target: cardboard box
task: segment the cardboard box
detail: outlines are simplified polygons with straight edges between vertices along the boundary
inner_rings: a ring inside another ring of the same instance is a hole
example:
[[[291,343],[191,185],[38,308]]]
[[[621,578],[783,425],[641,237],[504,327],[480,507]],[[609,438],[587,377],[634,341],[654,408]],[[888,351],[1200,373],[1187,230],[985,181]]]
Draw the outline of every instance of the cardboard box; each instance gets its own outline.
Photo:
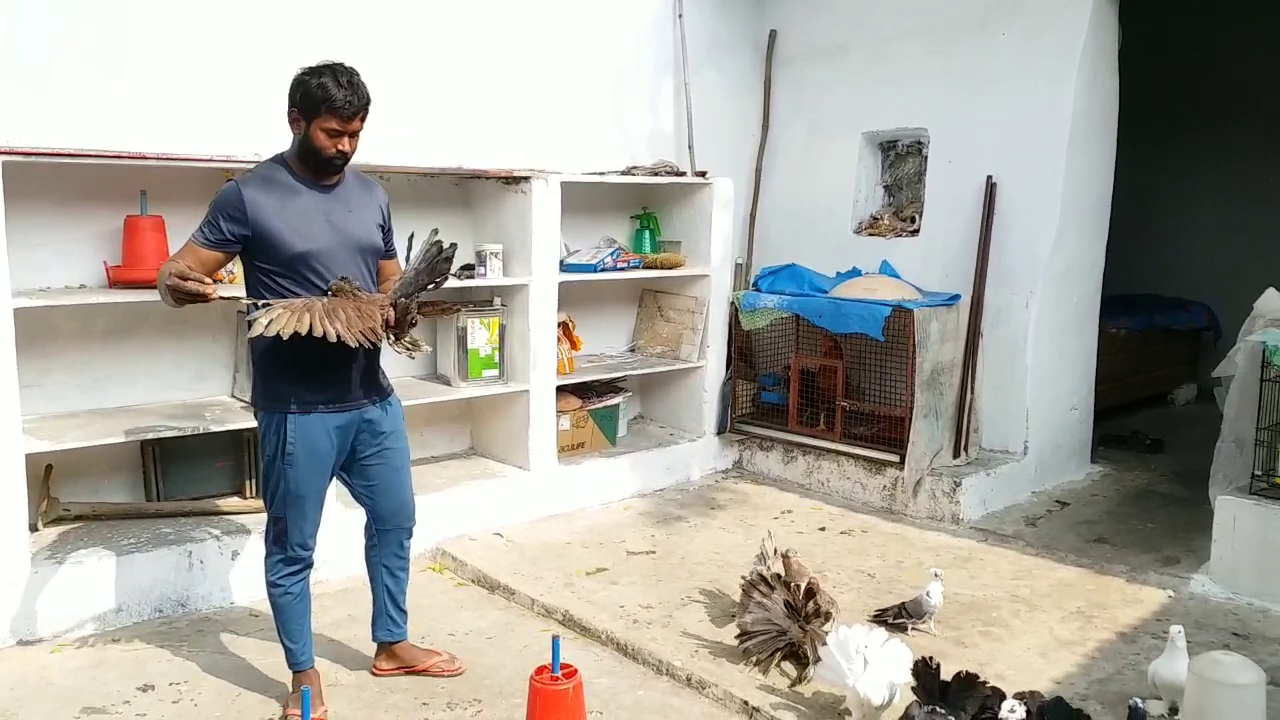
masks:
[[[620,405],[615,404],[591,409],[557,413],[557,434],[558,456],[565,457],[613,448],[616,444],[619,419]]]

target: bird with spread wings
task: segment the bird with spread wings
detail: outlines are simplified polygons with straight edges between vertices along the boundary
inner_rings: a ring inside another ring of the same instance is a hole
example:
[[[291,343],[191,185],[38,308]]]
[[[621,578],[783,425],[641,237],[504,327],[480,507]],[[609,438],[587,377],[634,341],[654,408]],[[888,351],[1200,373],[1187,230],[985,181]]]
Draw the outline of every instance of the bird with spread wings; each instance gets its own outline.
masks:
[[[413,252],[413,233],[407,239],[406,268],[388,293],[368,292],[349,276],[333,279],[325,296],[265,300],[239,297],[240,302],[258,307],[247,316],[249,324],[248,337],[277,337],[281,340],[309,335],[332,342],[341,342],[351,347],[376,348],[385,340],[392,349],[411,358],[430,349],[411,333],[420,319],[452,315],[462,308],[461,304],[424,300],[420,297],[441,288],[448,279],[457,248],[456,242],[444,247],[436,228],[429,233],[426,246],[414,257]],[[393,313],[393,320],[388,322],[388,312]]]

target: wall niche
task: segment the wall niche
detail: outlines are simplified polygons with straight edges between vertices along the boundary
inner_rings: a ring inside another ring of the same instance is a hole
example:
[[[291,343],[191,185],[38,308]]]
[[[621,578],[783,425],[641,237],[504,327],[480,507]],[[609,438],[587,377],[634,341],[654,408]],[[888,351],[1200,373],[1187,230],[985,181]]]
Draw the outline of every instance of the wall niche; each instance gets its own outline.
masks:
[[[852,223],[855,236],[893,238],[918,236],[923,219],[929,144],[929,134],[925,128],[898,128],[887,130],[869,131],[862,134],[859,152]]]

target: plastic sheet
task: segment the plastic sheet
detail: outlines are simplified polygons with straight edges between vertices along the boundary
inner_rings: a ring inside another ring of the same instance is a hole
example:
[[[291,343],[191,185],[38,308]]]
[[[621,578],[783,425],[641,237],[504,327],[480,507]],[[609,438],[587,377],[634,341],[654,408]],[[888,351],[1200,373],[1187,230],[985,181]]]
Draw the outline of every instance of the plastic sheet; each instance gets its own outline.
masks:
[[[1237,341],[1211,375],[1222,380],[1222,387],[1215,390],[1223,418],[1209,475],[1208,492],[1211,505],[1222,494],[1248,485],[1252,468],[1261,375],[1262,341],[1249,337],[1266,328],[1280,328],[1280,292],[1269,287],[1254,303],[1253,309],[1238,333]]]

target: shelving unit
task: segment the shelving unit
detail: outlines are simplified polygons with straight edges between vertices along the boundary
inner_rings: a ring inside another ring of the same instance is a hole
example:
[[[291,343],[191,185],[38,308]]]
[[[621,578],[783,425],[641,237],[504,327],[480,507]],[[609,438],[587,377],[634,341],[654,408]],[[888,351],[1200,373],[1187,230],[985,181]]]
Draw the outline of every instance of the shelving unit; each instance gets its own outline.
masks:
[[[726,180],[474,172],[382,167],[364,170],[388,190],[399,250],[412,230],[421,237],[437,226],[444,242],[458,242],[457,265],[472,261],[476,242],[503,244],[505,278],[448,281],[438,297],[487,303],[498,297],[507,309],[507,384],[456,389],[437,381],[435,352],[410,359],[384,349],[383,366],[406,410],[419,504],[420,543],[434,536],[619,499],[726,467],[732,455],[714,434],[724,363],[732,266],[732,188]],[[140,441],[251,429],[256,425],[252,409],[231,395],[239,325],[234,301],[176,310],[163,306],[155,291],[104,288],[103,261],[118,262],[122,220],[136,205],[137,191],[147,189],[152,213],[163,215],[173,250],[191,235],[219,187],[251,163],[112,157],[0,154],[0,238],[8,265],[0,289],[12,318],[12,356],[0,355],[0,365],[18,394],[6,407],[23,436],[2,444],[14,473],[26,470],[25,494],[12,479],[0,503],[33,502],[44,464],[55,464],[53,493],[64,502],[144,501]],[[556,454],[556,388],[587,380],[611,380],[630,388],[629,432],[607,451],[562,459]],[[649,288],[707,298],[706,327],[696,360],[626,359],[614,354],[629,344],[640,292]],[[645,270],[592,275],[559,273],[560,249],[594,246],[604,234],[629,244],[633,216],[643,206],[659,214],[665,239],[681,239],[688,266],[671,271]],[[556,374],[556,317],[561,310],[573,315],[586,345],[573,375]],[[176,578],[151,579],[157,609],[182,590]],[[33,563],[58,536],[57,527],[33,536]],[[342,552],[341,574],[359,571],[358,542]],[[324,522],[359,524],[364,513],[343,506]],[[417,333],[430,345],[436,345],[436,322],[424,320]],[[210,535],[179,534],[173,542],[199,543]],[[262,524],[251,517],[234,520],[256,534]],[[99,522],[106,539],[120,523],[162,521]],[[222,286],[223,296],[244,296],[244,286]]]

